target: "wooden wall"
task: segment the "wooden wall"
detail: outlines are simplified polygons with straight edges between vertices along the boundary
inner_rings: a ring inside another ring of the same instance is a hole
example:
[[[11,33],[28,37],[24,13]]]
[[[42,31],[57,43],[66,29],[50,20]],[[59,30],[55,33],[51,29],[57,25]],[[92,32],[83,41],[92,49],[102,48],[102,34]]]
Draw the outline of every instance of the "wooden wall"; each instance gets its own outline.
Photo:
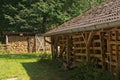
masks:
[[[89,62],[89,61],[94,63],[95,64],[100,68],[110,71],[115,72],[119,70],[120,70],[120,29],[116,28],[112,28],[114,29],[101,30],[93,31],[82,32],[78,32],[70,34],[58,35],[51,36],[52,42],[52,46],[53,58],[58,59],[61,61],[62,61],[63,65],[65,64],[65,67],[70,67],[74,65],[78,65],[76,64],[82,62],[86,61]]]

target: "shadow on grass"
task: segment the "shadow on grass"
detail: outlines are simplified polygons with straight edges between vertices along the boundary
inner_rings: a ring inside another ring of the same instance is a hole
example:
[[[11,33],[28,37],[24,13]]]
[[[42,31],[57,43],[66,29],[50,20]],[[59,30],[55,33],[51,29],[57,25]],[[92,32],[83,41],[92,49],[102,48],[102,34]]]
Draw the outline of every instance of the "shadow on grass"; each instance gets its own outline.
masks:
[[[0,58],[11,59],[28,59],[37,58],[39,56],[35,54],[0,54]]]
[[[62,70],[59,66],[59,64],[56,64],[58,63],[49,59],[45,60],[42,60],[38,62],[28,63],[22,63],[23,67],[25,68],[27,72],[30,77],[30,80],[68,80],[69,77],[72,72],[73,71],[66,71]]]

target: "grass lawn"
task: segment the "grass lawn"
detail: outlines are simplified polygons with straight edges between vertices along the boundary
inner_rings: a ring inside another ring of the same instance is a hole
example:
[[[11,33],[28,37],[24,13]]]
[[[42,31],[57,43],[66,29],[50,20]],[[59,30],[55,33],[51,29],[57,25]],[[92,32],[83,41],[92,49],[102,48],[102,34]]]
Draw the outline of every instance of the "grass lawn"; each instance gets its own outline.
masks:
[[[65,71],[60,68],[59,68],[58,64],[54,61],[53,62],[50,58],[46,59],[41,59],[39,58],[44,58],[44,57],[38,54],[15,54],[17,55],[13,54],[0,54],[0,80],[5,80],[9,78],[18,78],[18,80],[68,80],[69,76],[72,75],[73,71],[72,70],[68,71]]]

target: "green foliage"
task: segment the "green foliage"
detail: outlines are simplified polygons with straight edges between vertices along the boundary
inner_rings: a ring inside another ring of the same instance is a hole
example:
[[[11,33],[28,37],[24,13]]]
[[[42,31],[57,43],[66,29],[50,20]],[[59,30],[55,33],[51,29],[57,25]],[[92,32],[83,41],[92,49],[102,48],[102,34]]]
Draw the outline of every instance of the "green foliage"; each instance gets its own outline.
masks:
[[[43,52],[45,53],[41,53],[39,56],[39,57],[38,61],[49,60],[47,59],[51,60],[52,58],[52,57],[51,53],[49,53]]]
[[[0,31],[14,31],[18,32],[27,31],[36,31],[43,32],[43,33],[57,26],[58,25],[62,24],[62,23],[71,19],[76,16],[77,16],[87,10],[94,6],[99,4],[105,0],[72,0],[2,0],[0,1],[1,5],[0,10],[1,10],[0,17],[2,21],[1,22],[0,27]]]
[[[104,71],[100,69],[95,68],[95,67],[96,66],[91,63],[82,63],[80,67],[80,68],[77,69],[76,73],[73,74],[70,78],[70,80],[112,80],[112,74],[111,76],[110,72]]]

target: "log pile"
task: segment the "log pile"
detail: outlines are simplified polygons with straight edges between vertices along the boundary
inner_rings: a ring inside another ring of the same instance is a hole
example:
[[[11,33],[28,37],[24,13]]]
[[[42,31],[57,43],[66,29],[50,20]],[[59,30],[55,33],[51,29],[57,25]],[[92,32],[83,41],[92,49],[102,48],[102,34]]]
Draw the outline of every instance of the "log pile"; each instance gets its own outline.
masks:
[[[35,48],[35,44],[36,46],[35,41],[35,37],[33,36],[29,36],[28,39],[27,43],[28,41],[28,52],[35,52],[36,51]]]
[[[3,53],[12,53],[13,51],[12,47],[9,45],[4,44],[0,44],[0,51],[1,55]]]
[[[8,44],[11,45],[12,49],[13,47],[13,53],[25,53],[32,52],[34,49],[34,37],[30,36],[8,36]]]

